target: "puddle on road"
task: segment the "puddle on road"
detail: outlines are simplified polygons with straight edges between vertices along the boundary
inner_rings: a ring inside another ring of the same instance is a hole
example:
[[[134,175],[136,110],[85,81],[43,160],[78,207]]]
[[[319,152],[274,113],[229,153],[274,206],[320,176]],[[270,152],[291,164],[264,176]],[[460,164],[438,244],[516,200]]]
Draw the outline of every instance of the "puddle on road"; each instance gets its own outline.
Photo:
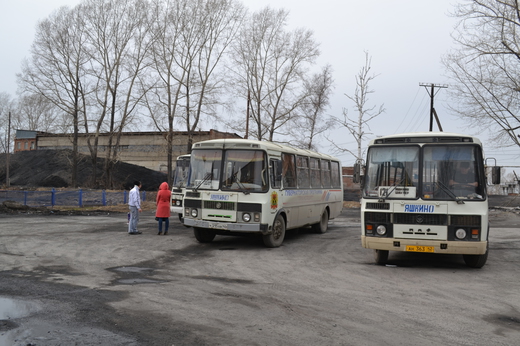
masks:
[[[0,297],[0,320],[17,318],[24,317],[28,315],[33,312],[37,311],[38,308],[35,303],[18,300],[8,298]]]
[[[13,344],[15,339],[19,332],[18,324],[10,320],[28,316],[32,313],[38,311],[39,307],[37,304],[30,302],[2,297],[0,297],[0,345],[9,345]]]
[[[115,281],[116,283],[121,284],[125,284],[129,285],[136,284],[159,283],[166,282],[163,280],[157,280],[146,278],[146,276],[150,275],[154,270],[153,268],[135,267],[127,266],[122,267],[108,268],[112,271],[120,272],[122,277]]]
[[[115,268],[111,268],[111,270],[123,272],[132,273],[139,273],[149,271],[153,271],[153,269],[151,268],[133,267],[117,267]]]
[[[148,279],[143,279],[138,278],[134,279],[122,279],[118,280],[119,283],[126,284],[134,284],[151,283],[159,283],[163,282],[163,281]]]

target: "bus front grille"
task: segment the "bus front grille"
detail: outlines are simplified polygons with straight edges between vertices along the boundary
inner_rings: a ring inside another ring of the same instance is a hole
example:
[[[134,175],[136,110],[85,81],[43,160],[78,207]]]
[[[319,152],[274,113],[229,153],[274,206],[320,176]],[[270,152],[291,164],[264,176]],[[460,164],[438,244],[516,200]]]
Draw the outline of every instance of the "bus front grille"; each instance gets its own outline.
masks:
[[[394,216],[394,224],[408,224],[429,225],[447,225],[447,214],[424,214],[402,213],[395,213]]]
[[[233,211],[234,209],[235,211],[235,204],[234,202],[216,201],[204,201],[204,206],[202,207],[209,209],[229,210]]]

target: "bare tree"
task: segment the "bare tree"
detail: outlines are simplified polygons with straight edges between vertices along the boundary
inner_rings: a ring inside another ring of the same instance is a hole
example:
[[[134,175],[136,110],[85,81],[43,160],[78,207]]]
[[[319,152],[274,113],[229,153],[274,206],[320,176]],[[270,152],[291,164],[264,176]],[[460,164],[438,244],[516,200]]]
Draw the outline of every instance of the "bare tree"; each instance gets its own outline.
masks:
[[[58,113],[64,114],[43,96],[39,94],[21,94],[16,112],[17,116],[17,123],[15,124],[16,128],[39,131],[48,132],[56,131],[68,133],[73,126],[72,117],[60,116]]]
[[[13,112],[15,108],[15,102],[8,93],[2,92],[0,95],[0,131],[1,135],[0,140],[0,152],[7,153],[9,148],[10,144],[8,139],[13,137],[10,136],[10,132],[13,127],[10,123],[9,119],[10,115],[13,116]]]
[[[493,134],[491,139],[500,145],[520,145],[520,37],[518,33],[520,26],[520,6],[518,1],[470,0],[456,6],[453,15],[460,20],[452,36],[457,44],[457,48],[451,51],[443,60],[449,75],[455,83],[451,85],[449,91],[454,100],[452,110],[463,119],[467,119],[469,126],[479,129],[493,129],[489,133]]]
[[[333,125],[333,118],[325,118],[325,112],[330,104],[330,96],[333,88],[332,67],[328,65],[323,67],[320,73],[316,73],[308,80],[304,80],[304,88],[306,97],[300,105],[293,130],[291,132],[292,141],[296,146],[317,151],[316,138],[327,130]]]
[[[295,114],[295,110],[300,107],[305,98],[305,91],[303,87],[304,77],[308,69],[319,55],[318,45],[314,39],[311,31],[303,29],[296,29],[292,31],[286,31],[288,12],[282,9],[277,11],[267,7],[252,15],[238,39],[235,49],[234,61],[240,70],[237,76],[236,85],[242,98],[251,102],[250,114],[256,128],[251,129],[251,135],[260,140],[265,139],[272,141],[275,134],[288,134],[285,126]]]
[[[97,160],[97,155],[100,133],[106,130],[108,137],[108,142],[105,148],[106,159],[104,170],[104,184],[108,187],[113,186],[112,175],[113,168],[118,156],[118,149],[121,133],[137,112],[139,104],[145,93],[146,89],[140,87],[139,78],[147,67],[145,63],[148,50],[150,49],[152,40],[148,34],[151,22],[148,17],[148,3],[144,0],[86,0],[84,15],[87,23],[91,64],[90,73],[96,84],[96,97],[98,113],[95,123],[93,143],[90,139],[88,143],[93,163]],[[90,132],[87,120],[85,126],[85,132]]]
[[[375,91],[370,88],[370,82],[378,76],[371,74],[371,58],[367,52],[365,52],[365,64],[356,76],[356,87],[353,95],[344,94],[354,103],[354,108],[358,117],[349,117],[347,108],[343,108],[343,119],[333,117],[337,124],[346,128],[357,144],[356,150],[352,150],[333,142],[332,143],[339,152],[345,152],[349,153],[355,157],[356,161],[362,160],[363,156],[362,145],[363,141],[370,132],[366,132],[366,129],[370,130],[368,122],[385,112],[384,105],[376,106],[368,106],[369,96]]]
[[[80,7],[72,10],[64,6],[52,14],[48,19],[42,21],[37,25],[36,36],[31,49],[31,59],[22,64],[22,73],[17,76],[22,92],[43,97],[64,113],[71,117],[73,154],[72,171],[72,185],[77,186],[78,138],[80,117],[86,117],[87,111],[87,104],[86,100],[89,90],[86,74],[86,66],[88,62],[88,57],[85,51],[86,45],[85,28],[83,24]]]
[[[168,146],[168,178],[172,177],[172,161],[174,119],[178,118],[185,126],[189,138],[186,151],[190,152],[194,133],[204,115],[214,115],[216,106],[222,103],[219,96],[223,90],[224,78],[219,69],[228,48],[236,34],[245,13],[242,5],[232,0],[169,0],[165,2],[159,1],[155,3],[156,22],[154,28],[155,43],[152,52],[153,66],[157,77],[153,84],[152,92],[146,96],[146,102],[154,123],[159,130],[167,132],[166,139]]]

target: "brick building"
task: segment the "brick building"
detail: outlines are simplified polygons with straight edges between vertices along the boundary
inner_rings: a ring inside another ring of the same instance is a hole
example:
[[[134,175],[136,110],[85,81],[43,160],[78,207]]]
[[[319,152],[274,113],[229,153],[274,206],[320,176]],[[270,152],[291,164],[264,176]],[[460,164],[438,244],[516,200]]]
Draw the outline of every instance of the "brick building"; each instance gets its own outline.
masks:
[[[120,161],[145,167],[153,170],[167,172],[167,152],[166,133],[158,132],[127,132],[122,134],[119,147],[118,153]],[[18,130],[16,132],[14,152],[29,150],[43,150],[72,149],[72,138],[71,134],[54,134],[36,131]],[[241,138],[238,134],[210,130],[208,131],[199,131],[194,134],[193,142],[197,142],[210,139],[231,138]],[[174,132],[173,149],[173,153],[174,157],[187,153],[188,133],[181,131]],[[87,138],[93,134],[79,134],[78,141],[78,152],[87,155],[91,155],[87,145]],[[98,148],[98,156],[102,158],[105,154],[109,138],[108,134],[100,134]]]

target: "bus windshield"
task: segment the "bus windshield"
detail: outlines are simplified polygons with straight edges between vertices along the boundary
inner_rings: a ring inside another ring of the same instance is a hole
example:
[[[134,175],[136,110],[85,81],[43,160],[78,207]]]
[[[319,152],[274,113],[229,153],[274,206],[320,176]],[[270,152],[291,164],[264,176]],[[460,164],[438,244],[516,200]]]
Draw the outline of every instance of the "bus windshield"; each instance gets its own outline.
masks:
[[[185,187],[187,182],[188,174],[190,163],[190,159],[189,155],[184,157],[179,157],[176,162],[176,166],[174,174],[173,187],[180,188],[181,188]]]
[[[191,157],[191,175],[188,182],[187,188],[210,190],[217,190],[220,188],[224,191],[237,191],[246,193],[253,192],[265,192],[268,190],[267,165],[267,158],[265,152],[260,150],[225,150],[223,155],[223,150],[219,149],[197,149],[192,152]],[[222,166],[222,157],[224,161]]]
[[[423,192],[422,194],[424,199],[483,199],[485,193],[484,184],[484,177],[477,172],[483,172],[483,168],[478,166],[478,162],[482,162],[481,152],[479,147],[470,145],[464,146],[425,145],[423,149]]]
[[[363,197],[405,199],[412,199],[421,198],[431,200],[446,200],[483,199],[485,191],[484,186],[484,177],[477,173],[483,171],[482,167],[478,167],[477,163],[483,161],[479,147],[474,145],[462,145],[458,146],[434,144],[421,147],[417,145],[377,147],[371,147],[368,153],[366,173],[363,193]]]
[[[222,149],[202,149],[200,150],[193,150],[191,155],[190,168],[190,174],[187,185],[187,188],[217,190],[219,187],[220,174],[222,154]]]
[[[225,152],[223,182],[222,190],[232,191],[253,192],[264,192],[268,190],[267,179],[267,172],[266,165],[267,159],[264,151],[258,150],[228,150]]]
[[[419,146],[394,146],[390,147],[373,147],[368,151],[367,168],[363,193],[364,197],[401,198],[417,198],[417,194],[419,166]]]

